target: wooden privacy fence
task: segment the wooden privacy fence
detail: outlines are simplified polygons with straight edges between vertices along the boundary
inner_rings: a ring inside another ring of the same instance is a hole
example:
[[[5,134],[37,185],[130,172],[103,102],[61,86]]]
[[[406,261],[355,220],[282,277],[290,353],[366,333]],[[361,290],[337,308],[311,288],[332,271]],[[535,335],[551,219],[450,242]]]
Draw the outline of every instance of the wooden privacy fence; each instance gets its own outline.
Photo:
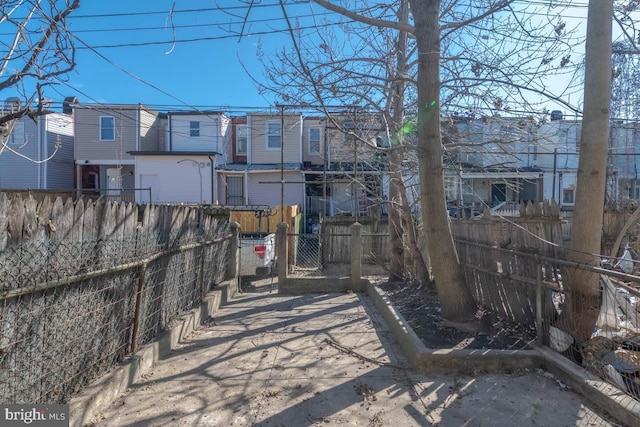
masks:
[[[170,234],[176,238],[190,238],[193,231],[220,220],[228,221],[229,213],[222,209],[181,206],[155,205],[138,205],[131,203],[117,203],[104,200],[92,201],[78,200],[74,202],[72,198],[48,197],[37,199],[28,194],[14,194],[10,196],[0,192],[0,252],[9,246],[26,241],[41,241],[45,239],[68,240],[79,241],[85,239],[118,239],[141,233],[161,232]]]
[[[142,345],[152,340],[182,314],[200,305],[204,294],[213,286],[228,278],[233,271],[228,260],[235,259],[238,235],[231,232],[227,218],[222,220],[201,208],[170,206],[140,206],[107,202],[89,203],[57,200],[37,202],[32,198],[5,198],[0,198],[0,213],[11,212],[11,217],[4,215],[1,224],[4,237],[0,258],[0,402],[61,403],[132,354]]]
[[[323,265],[340,264],[348,263],[351,258],[351,249],[350,244],[351,226],[355,221],[355,217],[327,217],[322,221],[321,232],[322,260]],[[379,219],[359,217],[358,221],[361,225],[363,263],[385,263],[388,259],[387,251],[388,225],[386,218]]]
[[[265,212],[256,208],[256,210],[240,211],[230,210],[230,220],[239,223],[242,232],[258,232],[256,231],[276,233],[277,225],[282,221],[283,215],[283,208],[280,206],[271,207],[269,211]],[[297,204],[290,206],[284,206],[284,222],[289,225],[291,231],[295,225],[295,218],[300,215],[300,208]]]

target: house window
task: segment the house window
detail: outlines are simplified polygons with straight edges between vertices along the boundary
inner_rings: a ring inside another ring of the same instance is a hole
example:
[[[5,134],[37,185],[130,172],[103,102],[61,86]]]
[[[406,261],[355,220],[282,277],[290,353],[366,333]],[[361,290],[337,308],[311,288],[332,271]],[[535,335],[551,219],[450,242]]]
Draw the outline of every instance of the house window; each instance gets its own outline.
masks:
[[[193,137],[199,137],[200,135],[200,122],[198,121],[190,121],[190,136]]]
[[[236,125],[236,155],[245,156],[247,155],[247,146],[248,138],[247,125]]]
[[[563,203],[566,204],[574,204],[574,194],[575,190],[570,188],[563,190]]]
[[[280,122],[268,122],[266,126],[266,150],[280,150],[282,146],[282,127]]]
[[[12,131],[7,141],[8,145],[15,145],[19,146],[24,144],[25,140],[24,123],[20,122],[16,122]]]
[[[244,180],[242,176],[226,176],[226,200],[225,204],[231,206],[236,206],[244,204]]]
[[[309,128],[309,138],[308,145],[309,154],[320,154],[320,128]]]
[[[111,116],[100,116],[100,141],[115,141],[115,117]]]

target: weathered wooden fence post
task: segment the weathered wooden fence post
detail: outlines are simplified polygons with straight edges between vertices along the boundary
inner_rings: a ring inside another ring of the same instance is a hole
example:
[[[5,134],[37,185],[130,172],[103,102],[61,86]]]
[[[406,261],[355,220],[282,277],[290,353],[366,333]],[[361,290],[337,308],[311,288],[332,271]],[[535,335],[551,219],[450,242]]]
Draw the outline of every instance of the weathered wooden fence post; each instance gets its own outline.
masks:
[[[361,280],[362,272],[362,249],[361,232],[362,226],[360,223],[356,222],[351,225],[350,249],[351,255],[351,276],[352,284],[356,287],[358,286]]]
[[[535,256],[536,262],[536,268],[537,272],[536,283],[536,343],[539,345],[543,345],[544,341],[543,322],[543,309],[542,311],[543,299],[542,295],[543,293],[542,279],[543,273],[542,264],[540,259],[538,255]]]
[[[229,262],[227,268],[227,279],[234,279],[238,277],[239,262],[242,262],[239,258],[240,252],[240,224],[236,222],[230,222],[230,228],[231,236],[230,247]]]

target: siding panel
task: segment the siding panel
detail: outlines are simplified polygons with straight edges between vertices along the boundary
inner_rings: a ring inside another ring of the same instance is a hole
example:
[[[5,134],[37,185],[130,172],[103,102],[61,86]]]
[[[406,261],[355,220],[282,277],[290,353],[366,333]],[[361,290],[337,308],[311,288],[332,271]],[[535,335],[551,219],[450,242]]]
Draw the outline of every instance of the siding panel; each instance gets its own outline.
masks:
[[[248,204],[253,205],[258,205],[279,206],[281,203],[281,197],[280,172],[267,173],[253,173],[249,174],[248,189]],[[300,171],[284,171],[284,178],[285,182],[284,201],[284,205],[302,205],[304,198],[304,184],[296,184],[291,182],[302,182],[304,177]]]
[[[157,188],[152,188],[154,202],[171,203],[210,203],[212,199],[211,174],[211,167],[210,160],[205,156],[190,156],[188,160],[177,156],[138,156],[136,162],[136,187],[147,186],[149,182],[153,183],[154,175],[157,180]],[[136,201],[140,201],[142,195],[138,193]]]
[[[6,149],[0,155],[0,188],[9,189],[40,189],[38,181],[38,164],[28,160]],[[18,121],[24,125],[24,143],[21,145],[7,145],[20,154],[28,157],[34,160],[40,160],[38,145],[38,125],[28,117],[24,117]]]
[[[276,115],[261,115],[255,114],[250,116],[249,125],[250,148],[251,152],[250,161],[253,164],[277,164],[281,163],[281,154],[280,150],[266,150],[266,124],[270,121],[281,122],[280,116]],[[284,163],[300,163],[302,157],[301,153],[302,135],[302,116],[298,115],[286,115],[284,121]]]
[[[132,162],[134,158],[126,152],[136,150],[136,134],[137,130],[136,106],[106,106],[93,108],[79,107],[74,110],[75,118],[75,159],[96,161],[105,160],[116,160]],[[100,116],[115,116],[115,141],[100,141]]]

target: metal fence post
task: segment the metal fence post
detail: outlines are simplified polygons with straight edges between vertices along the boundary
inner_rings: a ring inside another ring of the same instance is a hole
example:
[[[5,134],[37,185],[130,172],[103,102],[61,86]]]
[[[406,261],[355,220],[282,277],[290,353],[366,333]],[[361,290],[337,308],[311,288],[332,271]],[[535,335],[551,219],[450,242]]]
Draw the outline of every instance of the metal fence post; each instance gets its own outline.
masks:
[[[285,281],[287,276],[288,268],[288,251],[287,236],[288,224],[284,223],[280,223],[277,225],[276,240],[276,249],[277,263],[278,283],[283,284]]]
[[[350,251],[351,253],[351,275],[352,283],[354,286],[358,285],[361,280],[362,272],[362,253],[361,230],[361,223],[356,222],[351,225]]]
[[[130,353],[133,354],[137,349],[138,339],[140,326],[143,294],[145,282],[145,278],[146,270],[148,265],[145,261],[140,267],[136,293],[132,334],[130,348]]]
[[[240,247],[240,227],[239,223],[235,222],[231,222],[230,225],[231,238],[229,260],[227,268],[227,279],[233,279],[238,276]]]
[[[542,278],[543,274],[542,267],[542,263],[538,255],[535,256],[536,262],[536,269],[537,273],[536,278],[536,342],[538,345],[542,345],[544,341],[543,322],[543,313],[542,306],[543,302],[542,291],[543,293]]]
[[[206,293],[204,287],[204,279],[205,259],[207,244],[203,242],[200,246],[200,260],[197,280],[196,281],[198,288],[198,296],[201,301]]]

